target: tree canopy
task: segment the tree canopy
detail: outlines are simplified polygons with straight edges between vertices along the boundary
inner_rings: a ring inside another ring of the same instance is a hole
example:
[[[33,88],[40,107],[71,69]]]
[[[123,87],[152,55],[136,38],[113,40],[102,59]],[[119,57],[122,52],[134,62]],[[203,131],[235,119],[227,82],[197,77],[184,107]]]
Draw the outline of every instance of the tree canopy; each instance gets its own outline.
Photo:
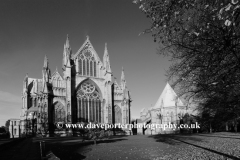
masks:
[[[211,114],[217,115],[218,112],[229,114],[227,117],[231,119],[240,117],[240,82],[240,21],[240,4],[239,0],[134,0],[133,2],[139,5],[139,9],[146,14],[147,17],[151,19],[151,26],[142,33],[151,33],[155,42],[158,42],[160,47],[159,54],[170,56],[172,63],[167,73],[168,80],[172,80],[174,88],[178,90],[179,94],[188,100],[201,100],[200,110],[211,110]]]

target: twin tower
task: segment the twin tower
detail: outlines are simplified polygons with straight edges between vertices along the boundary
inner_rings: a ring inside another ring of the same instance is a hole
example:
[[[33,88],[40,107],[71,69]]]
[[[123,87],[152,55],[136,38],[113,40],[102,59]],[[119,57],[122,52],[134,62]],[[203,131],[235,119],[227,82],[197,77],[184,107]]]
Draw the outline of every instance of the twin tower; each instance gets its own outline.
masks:
[[[50,70],[47,57],[45,55],[41,79],[31,78],[26,75],[23,84],[22,103],[21,120],[30,119],[36,119],[36,127],[39,128],[44,123],[53,124],[59,122],[71,123],[84,122],[93,122],[115,124],[113,123],[129,124],[131,116],[130,107],[131,99],[129,91],[126,85],[124,70],[122,72],[120,86],[116,81],[112,79],[113,75],[112,74],[107,46],[106,43],[102,62],[88,37],[80,48],[76,53],[73,53],[70,45],[68,35],[66,42],[64,45],[62,67],[63,72],[61,74],[57,69],[52,75]]]

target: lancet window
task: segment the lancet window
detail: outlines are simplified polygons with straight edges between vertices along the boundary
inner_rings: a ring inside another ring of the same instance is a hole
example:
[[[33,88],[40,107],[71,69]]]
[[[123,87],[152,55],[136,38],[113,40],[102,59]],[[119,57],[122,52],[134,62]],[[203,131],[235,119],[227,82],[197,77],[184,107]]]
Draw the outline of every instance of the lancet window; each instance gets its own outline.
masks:
[[[82,52],[79,56],[79,62],[78,60],[79,66],[78,64],[79,68],[78,69],[79,75],[88,76],[96,77],[96,61],[93,55],[90,50],[86,50]]]
[[[96,122],[100,123],[101,121],[101,100],[99,91],[94,84],[93,84],[89,81],[84,81],[86,82],[82,83],[77,91],[77,118],[78,122]]]

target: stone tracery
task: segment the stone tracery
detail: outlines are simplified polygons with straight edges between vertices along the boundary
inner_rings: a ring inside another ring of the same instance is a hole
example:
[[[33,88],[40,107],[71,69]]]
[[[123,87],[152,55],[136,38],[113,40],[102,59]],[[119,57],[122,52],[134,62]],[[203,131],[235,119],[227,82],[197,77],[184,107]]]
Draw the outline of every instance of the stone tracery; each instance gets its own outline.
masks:
[[[98,76],[96,74],[96,61],[94,57],[94,56],[90,50],[86,49],[84,50],[83,50],[81,54],[78,57],[78,67],[79,65],[78,71],[80,75],[92,76],[94,77]]]
[[[90,122],[101,122],[101,99],[100,94],[96,87],[91,83],[88,81],[86,81],[81,84],[77,92],[77,118],[78,122],[83,122],[81,121]]]

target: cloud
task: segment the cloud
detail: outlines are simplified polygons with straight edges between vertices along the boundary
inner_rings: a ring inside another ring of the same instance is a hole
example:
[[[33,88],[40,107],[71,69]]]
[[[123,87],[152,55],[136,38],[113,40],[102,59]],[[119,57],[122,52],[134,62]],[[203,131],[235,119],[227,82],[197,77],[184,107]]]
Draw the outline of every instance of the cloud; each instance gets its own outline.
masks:
[[[13,94],[8,92],[0,91],[0,102],[11,103],[16,103],[14,104],[19,103],[21,104],[21,100],[22,102],[21,97],[22,96],[17,96]]]

